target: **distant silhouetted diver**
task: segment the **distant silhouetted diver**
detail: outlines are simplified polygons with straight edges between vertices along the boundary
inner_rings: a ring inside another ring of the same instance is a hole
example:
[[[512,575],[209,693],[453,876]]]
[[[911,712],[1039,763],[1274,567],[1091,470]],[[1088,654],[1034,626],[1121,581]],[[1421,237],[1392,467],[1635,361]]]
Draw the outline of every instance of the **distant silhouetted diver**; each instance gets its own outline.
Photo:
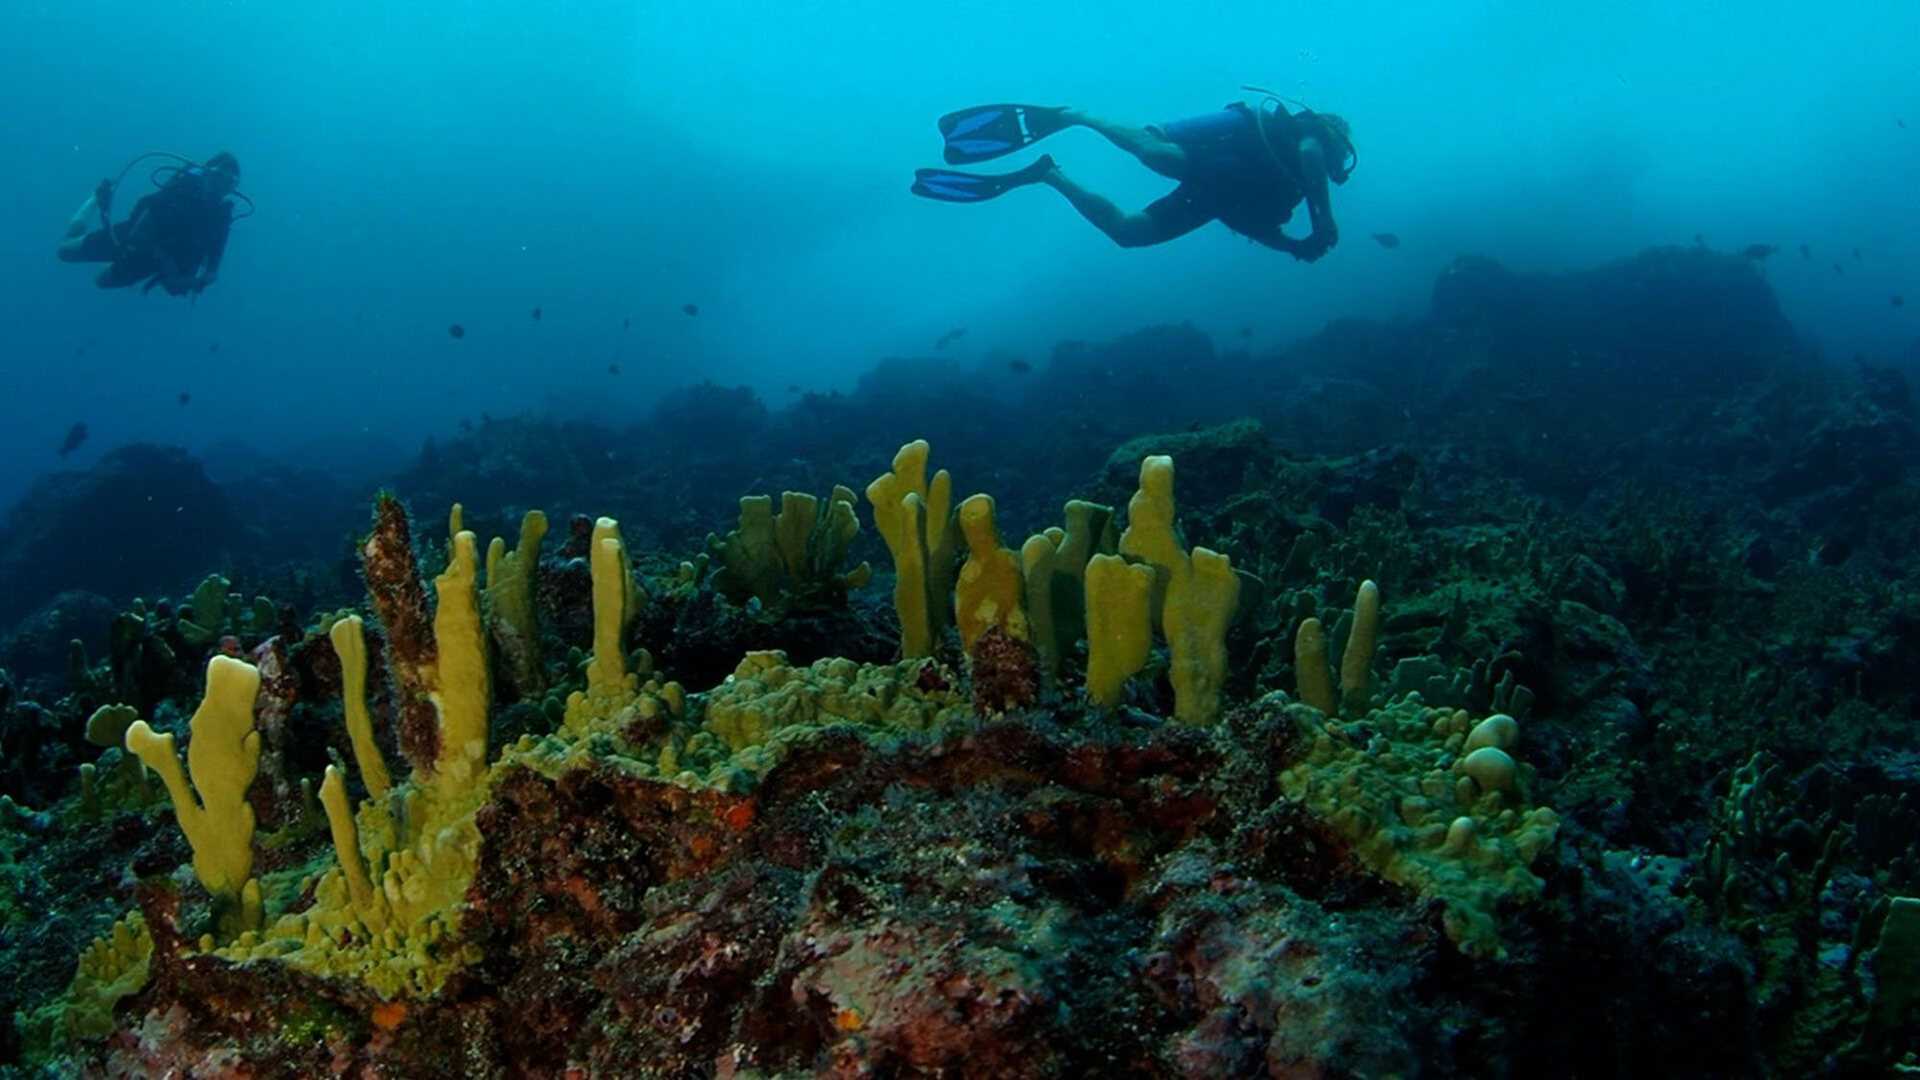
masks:
[[[220,152],[201,165],[179,155],[157,152],[137,156],[123,168],[118,179],[103,179],[71,219],[56,257],[66,262],[104,262],[109,264],[94,280],[99,288],[120,288],[143,283],[143,293],[160,285],[172,296],[197,295],[216,281],[233,222],[249,214],[236,214],[235,200],[252,204],[238,189],[240,166],[232,153]],[[151,174],[158,189],[139,198],[125,222],[111,222],[112,201],[117,185],[136,164],[158,156],[178,163],[158,166]]]

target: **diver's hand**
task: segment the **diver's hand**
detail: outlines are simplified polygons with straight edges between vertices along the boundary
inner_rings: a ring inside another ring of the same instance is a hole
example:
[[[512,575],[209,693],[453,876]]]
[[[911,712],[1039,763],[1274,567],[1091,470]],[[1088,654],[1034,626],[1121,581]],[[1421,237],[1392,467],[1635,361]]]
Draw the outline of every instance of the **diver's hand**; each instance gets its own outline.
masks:
[[[1322,239],[1318,237],[1311,237],[1298,243],[1292,253],[1299,260],[1310,263],[1317,261],[1329,252],[1333,245],[1332,239]]]
[[[170,274],[160,277],[160,283],[169,295],[179,297],[196,291],[196,279],[190,275],[180,274]]]
[[[1302,242],[1274,229],[1269,237],[1263,238],[1261,242],[1274,249],[1293,256],[1297,259],[1301,258]]]
[[[218,275],[210,271],[199,275],[193,282],[192,292],[197,295],[215,283]]]

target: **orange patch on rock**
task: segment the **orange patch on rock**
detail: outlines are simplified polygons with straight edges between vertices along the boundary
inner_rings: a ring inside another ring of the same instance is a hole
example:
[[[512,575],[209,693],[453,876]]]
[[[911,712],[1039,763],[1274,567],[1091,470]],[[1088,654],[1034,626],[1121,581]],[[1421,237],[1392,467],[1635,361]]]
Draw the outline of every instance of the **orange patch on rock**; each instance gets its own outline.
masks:
[[[402,1023],[408,1011],[406,1004],[402,1002],[383,1002],[372,1009],[371,1019],[374,1026],[383,1031],[392,1031]]]
[[[725,824],[736,831],[746,831],[752,824],[755,817],[754,804],[750,801],[742,801],[728,808],[723,812],[722,817]]]
[[[841,1008],[835,1015],[834,1022],[837,1029],[843,1032],[859,1031],[865,1021],[858,1010],[850,1008]]]

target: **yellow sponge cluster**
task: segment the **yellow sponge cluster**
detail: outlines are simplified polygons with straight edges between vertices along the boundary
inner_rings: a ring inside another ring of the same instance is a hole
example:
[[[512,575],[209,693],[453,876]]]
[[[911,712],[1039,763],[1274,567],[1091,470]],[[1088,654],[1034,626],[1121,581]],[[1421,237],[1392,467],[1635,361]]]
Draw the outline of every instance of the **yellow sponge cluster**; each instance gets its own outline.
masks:
[[[1282,706],[1310,749],[1302,760],[1279,773],[1281,792],[1302,803],[1352,845],[1359,858],[1379,876],[1444,902],[1447,935],[1471,955],[1498,956],[1503,952],[1496,915],[1501,903],[1535,900],[1543,883],[1528,870],[1535,858],[1553,842],[1559,822],[1551,809],[1526,807],[1521,770],[1510,754],[1520,734],[1516,721],[1500,713],[1474,723],[1465,711],[1431,708],[1412,694],[1365,715],[1365,736],[1352,736],[1317,707],[1297,703]],[[1282,708],[1278,694],[1265,704]]]
[[[889,472],[875,479],[866,489],[877,529],[896,562],[895,604],[902,626],[901,656],[909,659],[930,656],[949,618],[958,543],[952,512],[952,479],[945,469],[938,471],[928,483],[926,469],[930,446],[925,440],[917,440],[900,448]]]
[[[1175,719],[1186,723],[1207,724],[1218,718],[1227,665],[1226,635],[1238,607],[1240,584],[1227,556],[1203,548],[1183,549],[1175,528],[1174,467],[1172,458],[1157,454],[1142,461],[1138,489],[1129,504],[1128,526],[1119,539],[1120,554],[1152,568],[1153,580],[1148,600],[1149,619],[1157,619],[1169,648],[1169,679],[1175,691]],[[1137,584],[1114,572],[1110,563],[1102,567],[1097,588],[1092,565],[1088,572],[1089,627],[1098,622],[1116,646],[1108,651],[1121,660],[1144,659],[1143,640],[1151,629],[1137,621]],[[1108,682],[1125,664],[1104,671],[1098,689],[1090,672],[1089,687],[1097,700],[1118,695]],[[1110,602],[1120,606],[1096,614],[1095,606]]]

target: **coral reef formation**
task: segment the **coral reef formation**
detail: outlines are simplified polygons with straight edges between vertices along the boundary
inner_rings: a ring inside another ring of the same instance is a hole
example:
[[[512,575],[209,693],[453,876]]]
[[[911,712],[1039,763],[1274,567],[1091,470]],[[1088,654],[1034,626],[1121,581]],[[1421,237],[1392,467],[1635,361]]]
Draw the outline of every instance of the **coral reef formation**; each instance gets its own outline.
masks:
[[[424,526],[382,493],[349,568],[279,576],[244,560],[206,561],[242,529],[221,509],[199,555],[115,580],[70,573],[39,538],[58,530],[17,510],[14,548],[111,601],[26,599],[6,653],[33,665],[0,679],[0,949],[1,1067],[88,1075],[1223,1076],[1888,1074],[1920,1055],[1920,834],[1910,720],[1920,687],[1906,656],[1920,613],[1910,540],[1920,519],[1912,406],[1898,372],[1810,368],[1747,260],[1668,250],[1586,273],[1539,278],[1464,259],[1442,276],[1425,319],[1336,323],[1266,362],[1186,326],[1062,348],[1030,370],[889,362],[849,394],[808,394],[776,412],[745,391],[703,385],[668,397],[619,441],[586,425],[493,419],[427,453],[403,481],[422,507],[480,498]],[[978,494],[959,500],[911,433],[929,436]],[[833,479],[881,471],[861,500]]]

